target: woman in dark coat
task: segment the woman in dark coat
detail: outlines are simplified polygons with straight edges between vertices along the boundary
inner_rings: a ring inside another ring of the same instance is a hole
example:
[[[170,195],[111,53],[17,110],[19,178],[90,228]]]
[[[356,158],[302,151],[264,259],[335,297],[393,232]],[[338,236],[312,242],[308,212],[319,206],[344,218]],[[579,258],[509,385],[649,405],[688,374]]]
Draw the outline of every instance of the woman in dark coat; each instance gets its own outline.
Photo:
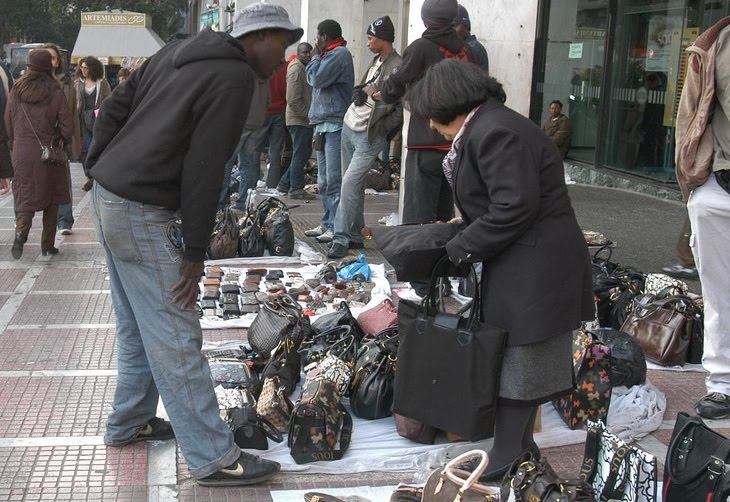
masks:
[[[104,77],[104,66],[97,58],[90,56],[78,62],[82,77],[75,83],[76,97],[76,108],[79,114],[81,137],[80,158],[86,173],[86,158],[93,136],[93,129],[97,111],[100,107],[103,100],[112,93],[110,85]],[[92,188],[92,178],[88,178],[83,188],[86,192]]]
[[[572,388],[572,335],[582,321],[594,318],[590,258],[568,196],[560,152],[553,142],[533,123],[504,105],[505,97],[501,84],[474,65],[446,59],[433,66],[426,75],[405,97],[413,114],[429,119],[432,127],[454,143],[444,162],[444,172],[453,189],[455,202],[466,226],[445,246],[450,259],[454,264],[482,262],[483,266],[482,283],[482,314],[485,323],[502,327],[508,332],[508,347],[505,355],[497,405],[494,444],[489,454],[490,463],[482,478],[485,482],[499,480],[524,449],[540,455],[532,434],[539,405],[567,392]]]
[[[41,159],[41,145],[47,146],[51,144],[51,138],[57,133],[65,143],[70,140],[73,130],[72,122],[67,102],[60,85],[53,76],[53,68],[50,54],[46,49],[30,51],[28,71],[12,88],[5,115],[5,122],[12,151],[12,164],[14,168],[14,177],[12,185],[16,216],[15,240],[11,252],[15,260],[20,258],[32,224],[35,211],[43,211],[43,228],[41,240],[42,255],[56,254],[59,250],[54,246],[58,209],[58,205],[70,202],[68,187],[68,172],[65,164],[48,164]]]

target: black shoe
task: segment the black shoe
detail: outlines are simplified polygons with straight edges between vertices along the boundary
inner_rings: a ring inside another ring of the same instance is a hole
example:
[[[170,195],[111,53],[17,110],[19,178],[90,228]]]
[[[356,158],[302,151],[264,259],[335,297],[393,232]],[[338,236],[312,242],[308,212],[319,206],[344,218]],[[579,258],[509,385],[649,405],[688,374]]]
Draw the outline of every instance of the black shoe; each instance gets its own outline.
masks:
[[[333,243],[329,249],[327,254],[328,258],[335,259],[339,259],[344,257],[348,255],[348,248],[341,244]]]
[[[162,441],[176,438],[170,422],[158,417],[154,417],[129,440],[115,443],[105,442],[106,446],[117,447],[122,447],[131,444],[146,441]]]
[[[710,392],[701,398],[695,405],[695,409],[700,416],[707,419],[722,419],[728,417],[730,414],[730,396],[719,392]]]
[[[348,244],[348,248],[351,249],[362,249],[365,247],[363,242],[351,242]]]
[[[59,253],[59,249],[55,247],[50,247],[52,248],[42,250],[42,256],[55,255]]]
[[[243,452],[241,452],[239,459],[233,464],[214,473],[209,476],[197,480],[198,484],[204,486],[236,486],[256,484],[267,480],[274,476],[280,469],[280,463],[262,459],[260,457]]]
[[[93,186],[93,180],[92,178],[88,178],[84,185],[82,186],[82,190],[87,191],[87,192],[91,190]]]
[[[23,234],[17,233],[12,247],[11,249],[11,253],[14,259],[19,259],[22,257],[24,244],[26,242],[26,238],[21,235]]]

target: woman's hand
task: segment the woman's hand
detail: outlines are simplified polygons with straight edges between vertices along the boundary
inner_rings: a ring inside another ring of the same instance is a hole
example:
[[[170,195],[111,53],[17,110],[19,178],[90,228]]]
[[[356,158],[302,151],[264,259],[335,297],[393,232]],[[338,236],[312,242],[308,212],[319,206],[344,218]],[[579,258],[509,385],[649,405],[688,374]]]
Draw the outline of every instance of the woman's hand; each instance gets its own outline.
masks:
[[[6,194],[10,191],[11,185],[11,179],[9,178],[0,178],[0,195],[4,195]]]
[[[449,224],[461,224],[463,223],[463,219],[461,216],[457,216],[448,221]]]
[[[171,291],[174,295],[173,299],[173,303],[179,306],[181,310],[186,310],[194,307],[199,291],[198,284],[204,268],[204,261],[192,262],[184,259],[180,268],[181,279],[172,287]]]

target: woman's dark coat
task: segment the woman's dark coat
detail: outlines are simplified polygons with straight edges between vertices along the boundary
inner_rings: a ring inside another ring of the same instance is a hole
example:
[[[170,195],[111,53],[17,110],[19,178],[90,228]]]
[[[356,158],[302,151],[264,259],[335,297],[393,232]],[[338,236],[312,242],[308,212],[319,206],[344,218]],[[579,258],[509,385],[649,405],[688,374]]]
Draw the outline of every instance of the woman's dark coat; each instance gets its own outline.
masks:
[[[47,164],[41,160],[41,149],[33,129],[43,145],[49,145],[57,123],[59,133],[65,142],[69,141],[73,132],[72,120],[66,98],[60,86],[54,86],[52,93],[41,100],[33,103],[23,102],[28,118],[24,115],[20,100],[13,96],[9,99],[5,116],[5,121],[12,151],[12,163],[14,170],[14,176],[12,188],[16,212],[33,212],[40,211],[52,204],[71,203],[68,187],[68,171],[65,164]]]
[[[485,322],[502,327],[509,332],[508,344],[513,346],[537,342],[579,327],[580,321],[594,318],[590,259],[585,241],[571,206],[565,183],[561,156],[555,144],[532,122],[495,100],[488,100],[475,114],[462,137],[461,152],[454,173],[455,202],[468,226],[445,246],[452,261],[483,262],[482,307]]]

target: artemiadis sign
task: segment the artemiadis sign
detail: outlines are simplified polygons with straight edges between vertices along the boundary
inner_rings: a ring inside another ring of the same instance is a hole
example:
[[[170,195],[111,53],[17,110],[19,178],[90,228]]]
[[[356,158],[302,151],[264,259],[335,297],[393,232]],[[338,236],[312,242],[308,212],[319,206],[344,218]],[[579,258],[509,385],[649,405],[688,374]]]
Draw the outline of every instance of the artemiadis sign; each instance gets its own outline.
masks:
[[[146,27],[146,15],[138,13],[117,13],[95,12],[81,14],[81,22],[82,26],[119,26],[142,27]]]

